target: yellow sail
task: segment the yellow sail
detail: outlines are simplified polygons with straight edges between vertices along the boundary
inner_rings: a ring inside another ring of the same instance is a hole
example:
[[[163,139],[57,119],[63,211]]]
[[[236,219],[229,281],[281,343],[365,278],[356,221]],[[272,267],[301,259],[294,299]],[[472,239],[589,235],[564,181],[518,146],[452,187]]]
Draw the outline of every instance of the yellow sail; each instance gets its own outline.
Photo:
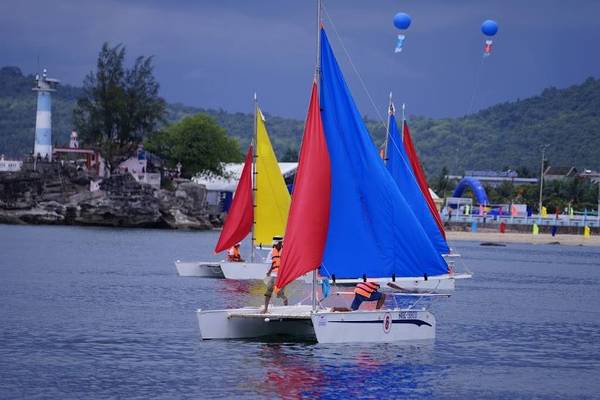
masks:
[[[257,105],[256,114],[256,134],[257,138],[256,155],[255,208],[255,227],[254,236],[256,245],[270,246],[273,236],[284,236],[291,199],[279,167],[266,129],[261,111]]]

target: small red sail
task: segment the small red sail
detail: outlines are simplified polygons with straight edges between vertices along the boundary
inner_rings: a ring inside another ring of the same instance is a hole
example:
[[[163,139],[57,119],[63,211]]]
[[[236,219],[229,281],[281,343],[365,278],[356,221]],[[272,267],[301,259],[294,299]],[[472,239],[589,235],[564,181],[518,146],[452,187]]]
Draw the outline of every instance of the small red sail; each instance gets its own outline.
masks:
[[[243,168],[228,215],[226,219],[217,244],[215,248],[215,253],[225,250],[242,241],[252,229],[253,219],[252,175],[253,149],[252,144],[248,150]]]
[[[322,261],[328,229],[331,184],[330,161],[322,124],[316,82],[314,82],[303,136],[297,171],[284,241],[284,247],[282,253],[282,264],[277,277],[276,288],[280,289],[300,276],[319,267]]]
[[[405,120],[403,128],[403,142],[406,154],[407,154],[414,174],[421,191],[426,201],[428,207],[444,239],[446,239],[445,232],[441,218],[436,206],[430,193],[428,184],[420,161],[417,154],[412,140],[407,122]]]

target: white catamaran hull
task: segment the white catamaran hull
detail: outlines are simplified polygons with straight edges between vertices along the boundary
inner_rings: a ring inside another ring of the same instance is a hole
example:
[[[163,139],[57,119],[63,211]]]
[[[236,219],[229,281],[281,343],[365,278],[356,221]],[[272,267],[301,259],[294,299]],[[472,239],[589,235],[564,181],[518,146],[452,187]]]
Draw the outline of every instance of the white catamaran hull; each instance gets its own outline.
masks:
[[[315,340],[321,343],[388,342],[423,340],[435,339],[436,318],[426,310],[388,310],[339,312],[319,311],[312,314],[310,306],[283,306],[271,308],[268,314],[261,314],[259,308],[248,308],[207,311],[198,310],[197,315],[202,339],[238,339],[263,338],[280,335],[289,336],[305,340]]]
[[[311,306],[283,306],[281,307],[271,307],[269,314],[260,314],[260,308],[247,308],[205,311],[198,310],[197,314],[201,338],[206,339],[242,339],[257,338],[281,335],[291,336],[314,341],[315,335],[310,318]]]
[[[190,277],[222,278],[224,278],[224,276],[219,263],[211,262],[203,262],[199,261],[189,262],[185,262],[177,260],[175,263],[177,271],[179,276]]]
[[[435,338],[436,321],[434,315],[427,311],[399,310],[377,310],[373,311],[339,312],[318,312],[311,316],[316,337],[319,343],[394,342],[420,340],[430,340]]]
[[[264,280],[268,271],[270,268],[270,264],[264,263],[236,262],[222,262],[220,263],[223,274],[226,279],[243,280]],[[298,280],[309,284],[312,280],[312,274],[308,273],[298,278]]]
[[[260,280],[264,279],[271,265],[266,263],[246,262],[222,262],[220,263],[223,274],[226,279],[245,280]]]

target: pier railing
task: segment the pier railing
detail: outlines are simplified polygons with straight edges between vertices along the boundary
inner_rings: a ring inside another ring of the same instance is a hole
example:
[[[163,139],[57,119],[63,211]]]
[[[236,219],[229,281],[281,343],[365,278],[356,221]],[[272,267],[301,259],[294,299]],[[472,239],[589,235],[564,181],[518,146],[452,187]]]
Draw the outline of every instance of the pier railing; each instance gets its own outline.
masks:
[[[593,228],[600,227],[600,221],[596,215],[592,216],[578,215],[574,216],[562,215],[556,217],[556,215],[549,215],[544,217],[537,215],[533,215],[528,217],[524,216],[494,215],[457,215],[453,214],[452,216],[446,215],[442,215],[442,221],[450,223],[456,222],[459,223],[495,224],[499,225],[503,222],[508,225],[527,225],[531,226],[536,223],[539,226],[578,227],[582,228],[586,226]]]

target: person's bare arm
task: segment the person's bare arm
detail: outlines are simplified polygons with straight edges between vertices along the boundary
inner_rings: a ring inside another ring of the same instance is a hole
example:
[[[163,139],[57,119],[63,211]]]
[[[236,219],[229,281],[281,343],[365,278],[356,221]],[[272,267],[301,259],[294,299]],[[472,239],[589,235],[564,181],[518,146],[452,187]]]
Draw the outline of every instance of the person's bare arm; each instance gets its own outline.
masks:
[[[275,264],[271,264],[271,266],[267,272],[266,276],[270,276],[271,273],[273,269],[274,265]]]

